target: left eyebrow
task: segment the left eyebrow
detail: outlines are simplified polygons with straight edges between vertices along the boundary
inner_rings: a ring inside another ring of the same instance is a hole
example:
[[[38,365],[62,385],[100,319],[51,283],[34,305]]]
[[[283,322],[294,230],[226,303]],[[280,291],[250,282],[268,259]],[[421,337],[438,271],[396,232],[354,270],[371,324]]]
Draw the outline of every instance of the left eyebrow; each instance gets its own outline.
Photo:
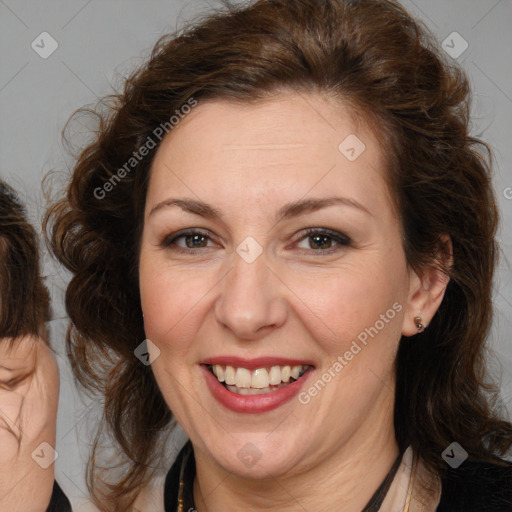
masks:
[[[289,218],[313,212],[330,206],[341,205],[357,209],[371,216],[374,216],[366,207],[354,199],[342,197],[329,197],[327,198],[312,198],[303,200],[299,200],[288,204],[279,209],[277,216],[277,220],[278,222]]]

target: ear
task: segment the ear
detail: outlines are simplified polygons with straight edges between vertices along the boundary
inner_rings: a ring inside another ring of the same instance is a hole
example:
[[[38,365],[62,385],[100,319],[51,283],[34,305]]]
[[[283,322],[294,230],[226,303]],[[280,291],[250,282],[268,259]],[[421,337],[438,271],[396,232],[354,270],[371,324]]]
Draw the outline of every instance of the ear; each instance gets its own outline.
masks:
[[[410,280],[409,293],[405,310],[404,320],[402,328],[402,335],[407,336],[412,336],[422,331],[416,324],[416,318],[421,317],[420,322],[425,329],[428,326],[442,302],[450,278],[443,269],[451,269],[453,262],[453,256],[451,239],[446,235],[440,239],[439,248],[435,260],[420,273],[416,273],[413,269],[410,269]]]

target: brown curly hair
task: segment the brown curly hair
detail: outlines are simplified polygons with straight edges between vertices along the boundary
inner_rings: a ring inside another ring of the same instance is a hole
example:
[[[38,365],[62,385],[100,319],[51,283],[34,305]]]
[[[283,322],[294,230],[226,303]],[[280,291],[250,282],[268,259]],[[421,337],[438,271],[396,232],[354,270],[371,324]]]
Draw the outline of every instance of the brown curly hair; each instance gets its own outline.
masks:
[[[171,115],[189,100],[225,99],[251,103],[280,91],[319,92],[348,104],[370,119],[387,155],[387,174],[404,233],[404,249],[409,265],[418,272],[434,263],[448,235],[452,244],[453,266],[443,269],[451,276],[444,300],[428,329],[411,340],[401,339],[396,364],[395,432],[401,450],[410,444],[431,470],[442,476],[446,466],[440,454],[455,439],[475,461],[496,461],[496,455],[504,455],[512,444],[512,426],[495,410],[499,392],[485,377],[486,340],[492,317],[491,287],[498,252],[495,239],[498,217],[491,184],[489,149],[485,143],[469,135],[469,87],[463,72],[443,58],[432,35],[393,0],[261,0],[250,6],[234,7],[212,14],[158,42],[147,63],[127,78],[123,92],[108,98],[95,110],[100,122],[96,138],[78,157],[65,197],[49,208],[46,220],[46,233],[55,256],[74,274],[66,293],[66,308],[72,323],[67,339],[69,354],[76,376],[85,387],[104,396],[104,421],[125,462],[125,472],[117,479],[108,478],[97,461],[98,436],[88,473],[90,488],[100,510],[127,510],[151,475],[159,454],[159,437],[172,423],[172,416],[161,395],[150,368],[142,365],[132,352],[145,339],[138,286],[138,256],[146,194],[152,161],[159,144],[127,170],[127,163]]]
[[[47,342],[49,337],[45,326],[50,316],[50,308],[49,295],[40,273],[38,239],[35,231],[28,221],[25,209],[19,200],[14,190],[4,182],[0,180],[0,338],[9,338],[13,339],[28,335],[38,336]]]

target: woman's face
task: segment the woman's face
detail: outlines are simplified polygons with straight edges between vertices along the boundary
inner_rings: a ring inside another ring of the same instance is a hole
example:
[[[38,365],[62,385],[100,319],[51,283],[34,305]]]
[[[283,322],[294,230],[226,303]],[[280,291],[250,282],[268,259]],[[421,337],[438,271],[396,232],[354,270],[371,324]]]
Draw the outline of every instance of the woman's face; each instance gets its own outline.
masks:
[[[394,373],[393,367],[401,333],[414,334],[415,292],[420,287],[419,280],[407,266],[402,246],[400,227],[384,177],[384,159],[375,136],[344,109],[316,95],[287,94],[253,105],[214,101],[201,103],[164,139],[154,161],[147,198],[140,259],[140,285],[146,335],[160,351],[151,368],[171,410],[193,442],[196,451],[232,473],[257,477],[299,473],[337,454],[357,451],[360,447],[393,442]]]

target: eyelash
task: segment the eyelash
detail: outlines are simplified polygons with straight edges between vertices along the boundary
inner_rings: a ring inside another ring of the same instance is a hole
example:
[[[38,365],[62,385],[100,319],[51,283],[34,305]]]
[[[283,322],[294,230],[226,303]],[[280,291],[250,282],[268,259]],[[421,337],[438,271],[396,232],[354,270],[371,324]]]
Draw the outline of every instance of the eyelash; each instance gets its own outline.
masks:
[[[331,239],[331,241],[337,243],[338,245],[324,249],[317,250],[311,249],[302,249],[309,253],[312,252],[320,255],[325,254],[330,254],[339,250],[344,247],[348,247],[352,245],[352,242],[350,238],[342,233],[335,231],[323,228],[310,228],[301,234],[301,236],[296,242],[300,242],[308,238],[315,236],[324,236]]]
[[[306,249],[300,248],[299,250],[306,253],[319,255],[330,254],[339,250],[344,247],[350,247],[353,241],[346,235],[342,233],[323,228],[310,228],[301,234],[301,236],[293,243],[298,243],[308,238],[315,236],[324,236],[331,239],[331,241],[338,244],[332,247],[317,250],[313,249]],[[195,254],[199,250],[204,248],[186,248],[175,245],[177,240],[191,236],[199,235],[211,241],[211,237],[207,233],[197,229],[188,229],[167,236],[160,244],[162,248],[175,250],[184,254]]]

